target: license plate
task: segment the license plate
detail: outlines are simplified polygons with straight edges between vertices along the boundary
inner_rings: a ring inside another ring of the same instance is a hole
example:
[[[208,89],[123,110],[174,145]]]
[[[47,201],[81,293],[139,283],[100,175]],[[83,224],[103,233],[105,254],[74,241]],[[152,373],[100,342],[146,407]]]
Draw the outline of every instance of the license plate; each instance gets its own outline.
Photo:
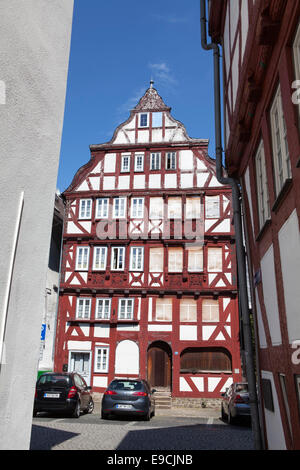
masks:
[[[60,394],[58,393],[44,393],[44,398],[59,398],[60,396]]]
[[[121,409],[131,409],[132,407],[132,405],[125,405],[120,404],[116,405],[116,408]]]

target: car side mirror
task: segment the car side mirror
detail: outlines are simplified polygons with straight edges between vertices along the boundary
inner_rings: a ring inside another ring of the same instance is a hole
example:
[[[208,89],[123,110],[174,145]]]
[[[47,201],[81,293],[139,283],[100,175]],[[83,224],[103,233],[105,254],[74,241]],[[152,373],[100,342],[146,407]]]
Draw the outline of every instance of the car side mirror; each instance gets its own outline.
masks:
[[[152,389],[151,392],[152,394],[156,392],[157,390],[156,389]]]
[[[220,396],[225,397],[226,393],[224,392],[220,394],[222,395]]]
[[[86,386],[85,390],[89,391],[93,389],[92,388],[91,386]]]

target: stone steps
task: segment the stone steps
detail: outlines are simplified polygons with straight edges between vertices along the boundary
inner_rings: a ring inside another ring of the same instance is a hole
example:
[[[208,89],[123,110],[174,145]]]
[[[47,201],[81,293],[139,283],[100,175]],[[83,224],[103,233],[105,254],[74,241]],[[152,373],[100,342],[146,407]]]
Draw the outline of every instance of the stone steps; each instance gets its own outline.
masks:
[[[159,390],[157,390],[154,395],[155,403],[155,407],[161,409],[171,409],[172,405],[171,391]]]

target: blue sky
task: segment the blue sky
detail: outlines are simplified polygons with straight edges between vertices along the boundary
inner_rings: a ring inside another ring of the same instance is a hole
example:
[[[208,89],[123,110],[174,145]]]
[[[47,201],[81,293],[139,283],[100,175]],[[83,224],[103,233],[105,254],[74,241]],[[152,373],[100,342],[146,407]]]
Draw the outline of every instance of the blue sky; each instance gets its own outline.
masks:
[[[184,124],[190,137],[210,139],[209,154],[214,158],[213,75],[213,53],[202,50],[200,40],[200,23],[199,0],[162,0],[126,0],[75,0],[65,113],[57,187],[63,192],[71,182],[77,170],[90,159],[89,145],[106,142],[111,139],[114,129],[128,118],[130,109],[134,107],[149,86],[150,78],[154,78],[154,86],[171,110],[172,116]]]

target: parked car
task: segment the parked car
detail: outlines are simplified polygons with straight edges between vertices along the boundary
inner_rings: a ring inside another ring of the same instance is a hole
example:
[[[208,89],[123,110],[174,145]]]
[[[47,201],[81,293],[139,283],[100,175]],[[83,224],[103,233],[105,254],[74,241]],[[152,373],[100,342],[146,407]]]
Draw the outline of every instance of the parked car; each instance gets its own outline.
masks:
[[[155,403],[153,395],[155,391],[154,389],[151,390],[149,385],[145,380],[133,379],[114,379],[107,388],[103,396],[102,400],[101,415],[102,419],[107,419],[111,415],[137,415],[142,417],[146,420],[149,421],[151,417],[155,415]]]
[[[34,405],[33,415],[36,416],[38,412],[65,412],[75,418],[79,418],[81,412],[86,413],[92,413],[94,408],[94,404],[91,392],[91,387],[87,385],[84,379],[77,373],[46,373],[41,375],[37,381],[36,386]]]
[[[222,395],[223,398],[221,406],[221,411],[222,419],[227,419],[228,423],[231,424],[239,417],[251,417],[249,401],[248,384],[246,383],[233,383]]]

